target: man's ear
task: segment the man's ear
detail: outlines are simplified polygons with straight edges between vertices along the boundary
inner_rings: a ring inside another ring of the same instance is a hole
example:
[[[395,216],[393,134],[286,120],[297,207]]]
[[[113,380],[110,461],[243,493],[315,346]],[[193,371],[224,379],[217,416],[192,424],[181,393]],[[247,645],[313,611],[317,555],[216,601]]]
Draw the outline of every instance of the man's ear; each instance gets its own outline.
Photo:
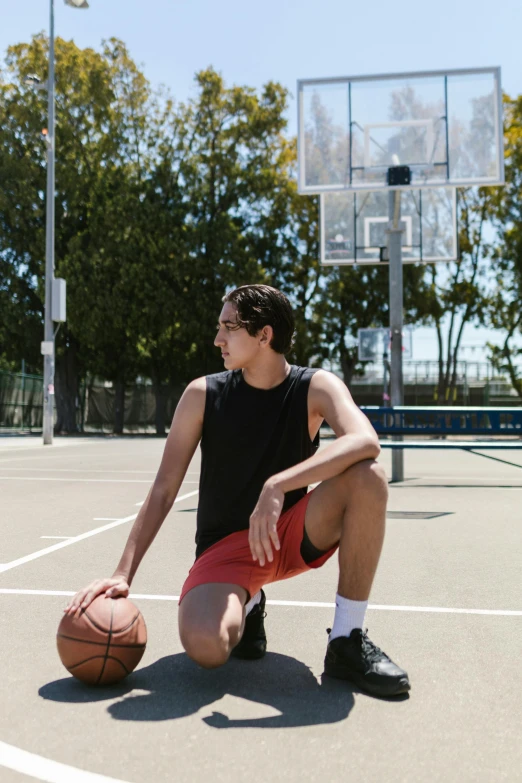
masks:
[[[269,325],[265,325],[262,329],[260,333],[260,343],[264,345],[270,346],[273,338],[273,328]]]

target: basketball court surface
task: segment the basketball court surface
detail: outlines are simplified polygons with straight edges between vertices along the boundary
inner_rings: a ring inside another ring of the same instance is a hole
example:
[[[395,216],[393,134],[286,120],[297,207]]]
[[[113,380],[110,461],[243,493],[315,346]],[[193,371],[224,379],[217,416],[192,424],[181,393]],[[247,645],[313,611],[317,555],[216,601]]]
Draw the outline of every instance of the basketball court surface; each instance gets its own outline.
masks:
[[[366,619],[371,638],[409,672],[413,690],[401,701],[385,701],[366,696],[344,682],[321,677],[336,588],[336,558],[318,571],[267,587],[268,656],[257,662],[232,660],[220,670],[202,670],[184,655],[177,634],[177,597],[193,559],[199,468],[197,452],[174,506],[136,576],[131,596],[143,613],[148,627],[148,646],[138,669],[118,686],[92,689],[74,680],[61,665],[55,646],[56,630],[68,597],[95,577],[112,574],[138,509],[155,475],[165,441],[152,438],[57,439],[53,448],[43,448],[37,438],[0,439],[0,486],[3,513],[0,576],[0,617],[3,641],[0,731],[0,781],[14,783],[33,779],[63,783],[243,781],[522,781],[521,694],[522,606],[520,504],[522,497],[522,456],[520,451],[502,451],[500,461],[458,451],[409,453],[405,458],[405,482],[391,486],[387,536]],[[381,461],[390,470],[390,453],[384,452]]]

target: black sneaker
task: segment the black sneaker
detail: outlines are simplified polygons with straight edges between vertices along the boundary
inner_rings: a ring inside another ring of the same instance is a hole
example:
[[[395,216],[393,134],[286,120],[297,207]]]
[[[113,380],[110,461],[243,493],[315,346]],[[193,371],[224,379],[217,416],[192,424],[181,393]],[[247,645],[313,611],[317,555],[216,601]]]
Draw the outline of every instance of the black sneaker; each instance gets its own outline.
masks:
[[[245,619],[245,626],[243,634],[239,643],[231,650],[231,656],[236,658],[252,660],[262,658],[266,652],[267,640],[264,625],[266,598],[264,591],[261,589],[261,600],[258,604],[254,606]]]
[[[349,680],[362,690],[377,696],[393,696],[403,694],[410,690],[410,685],[407,673],[401,669],[379,648],[368,638],[367,632],[360,629],[353,629],[349,637],[338,637],[328,643],[325,661],[325,674],[336,678]]]

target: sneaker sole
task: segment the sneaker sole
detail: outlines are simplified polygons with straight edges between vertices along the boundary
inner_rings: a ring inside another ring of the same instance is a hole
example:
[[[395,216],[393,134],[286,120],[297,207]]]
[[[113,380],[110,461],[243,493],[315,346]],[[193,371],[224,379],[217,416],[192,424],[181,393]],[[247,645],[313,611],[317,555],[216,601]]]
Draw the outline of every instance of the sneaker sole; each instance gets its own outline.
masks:
[[[265,656],[266,652],[266,648],[257,650],[252,650],[243,652],[236,647],[231,651],[230,656],[238,659],[247,660],[256,660],[260,659]]]
[[[346,669],[346,668],[332,664],[328,664],[325,668],[325,674],[333,678],[346,680],[351,682],[357,686],[360,690],[375,696],[384,696],[384,697],[401,695],[410,691],[411,686],[407,677],[403,677],[388,683],[380,685],[369,683],[365,680],[363,676]]]

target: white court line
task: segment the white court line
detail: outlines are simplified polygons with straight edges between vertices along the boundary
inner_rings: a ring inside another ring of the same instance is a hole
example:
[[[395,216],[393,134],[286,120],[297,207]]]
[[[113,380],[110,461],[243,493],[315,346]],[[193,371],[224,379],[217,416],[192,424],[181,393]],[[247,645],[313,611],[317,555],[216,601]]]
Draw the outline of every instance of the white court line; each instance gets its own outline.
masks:
[[[75,767],[48,759],[0,741],[0,765],[4,767],[48,783],[126,783],[121,780],[90,772],[81,770]]]
[[[142,501],[140,502],[139,502],[135,504],[137,507],[141,507],[144,503],[146,501]],[[200,483],[198,482],[192,482],[195,483]],[[198,493],[194,493],[192,494],[196,494]]]
[[[445,484],[442,486],[439,484],[423,484],[419,485],[407,482],[409,483],[407,484],[399,486],[400,485],[388,484],[389,488],[398,490],[401,489],[431,489],[466,490],[471,489],[501,491],[501,492],[512,491],[518,491],[522,490],[522,486],[505,486],[469,485],[461,486],[457,485]],[[457,481],[458,479],[451,479]]]
[[[23,451],[32,450],[37,450],[41,452],[45,452],[45,458],[50,455],[48,447],[43,445],[42,439],[38,437],[38,442],[33,442],[23,446],[15,445],[0,445],[0,454],[9,454],[7,453],[17,454]],[[91,441],[83,440],[79,442],[55,442],[54,446],[60,451],[63,448],[73,448],[87,445],[91,446],[99,444],[100,440]]]
[[[0,476],[0,480],[21,481],[61,482],[92,483],[144,483],[150,485],[152,484],[152,479],[114,479],[92,478],[44,477],[26,476]],[[505,487],[489,485],[482,485],[478,484],[471,486],[462,487],[457,484],[455,485],[444,485],[444,489],[472,489],[502,491],[518,491],[522,490],[522,485]],[[416,484],[411,482],[416,481],[431,481],[435,482],[447,480],[443,478],[429,479],[417,478],[403,485],[389,485],[393,489],[429,489],[438,488],[439,484],[435,483],[431,484]],[[199,485],[200,481],[186,480],[182,484]],[[460,477],[452,477],[451,481],[460,481]],[[109,473],[114,472],[107,469],[104,473]],[[318,484],[314,484],[309,487],[314,488]],[[52,468],[48,472],[53,472]]]
[[[123,474],[136,474],[151,475],[155,476],[157,474],[157,470],[146,471],[130,470],[118,470],[110,468],[102,469],[68,469],[51,467],[47,468],[21,467],[9,468],[2,466],[2,470],[20,472],[24,471],[41,472],[54,472],[77,473],[100,473],[104,474],[108,473]],[[199,471],[187,471],[185,475],[199,475]]]
[[[486,483],[482,482],[480,478],[455,475],[451,476],[437,476],[431,475],[411,477],[405,480],[404,485],[416,486],[415,482],[419,481],[426,482],[438,482],[451,481],[474,482],[472,488],[499,488],[499,484],[503,481],[512,482],[516,477],[499,476],[497,480]],[[514,486],[517,488],[522,488],[522,481],[520,485],[510,483],[510,486]],[[401,488],[403,485],[392,484],[391,488]]]
[[[39,538],[44,539],[69,539],[73,537],[71,536],[42,536]]]
[[[421,613],[463,614],[493,616],[522,616],[522,610],[504,610],[463,608],[398,605],[387,605],[369,604],[368,609],[380,611],[395,611]],[[0,594],[11,595],[63,596],[68,597],[75,595],[75,591],[61,591],[8,588],[0,588]],[[267,604],[274,606],[290,606],[302,608],[335,608],[335,602],[294,601],[288,600],[275,600],[267,599]],[[179,601],[179,596],[175,595],[149,594],[142,594],[130,593],[130,598],[138,600],[168,601],[173,602]]]
[[[425,476],[420,476],[408,477],[408,484],[412,481],[429,479],[432,480],[455,480],[478,481],[489,481],[493,483],[484,485],[486,486],[494,486],[501,480],[507,480],[506,477],[499,476],[497,479],[492,479],[491,476],[482,478],[476,474],[474,475],[466,475],[454,474],[450,476],[429,471],[429,475]],[[513,465],[513,467],[521,468],[522,464],[520,465]],[[513,475],[509,480],[514,477]],[[508,464],[506,467],[510,467]]]
[[[6,563],[0,565],[0,573],[7,571],[55,551],[111,529],[128,522],[135,520],[137,516],[137,512],[136,514],[120,519],[103,526],[94,529],[51,546],[10,562]],[[177,503],[194,495],[199,494],[197,490],[176,498],[174,503]]]
[[[150,479],[108,479],[94,478],[90,479],[78,478],[44,477],[10,476],[0,476],[0,480],[23,481],[28,481],[32,482],[37,481],[68,482],[97,483],[145,483],[150,485],[152,483]],[[183,484],[199,484],[199,481],[184,481]]]
[[[56,452],[50,452],[41,450],[40,454],[33,456],[17,456],[7,457],[9,450],[0,448],[0,464],[4,465],[16,461],[21,461],[26,463],[44,460],[51,462],[57,461],[66,456],[60,449]],[[89,458],[97,459],[97,460],[110,458],[112,460],[116,457],[128,456],[128,453],[113,454],[108,452],[98,454],[94,453],[88,454]],[[10,453],[16,454],[27,449],[22,448],[18,448]],[[69,444],[72,446],[81,444]],[[32,450],[36,450],[35,446]]]

